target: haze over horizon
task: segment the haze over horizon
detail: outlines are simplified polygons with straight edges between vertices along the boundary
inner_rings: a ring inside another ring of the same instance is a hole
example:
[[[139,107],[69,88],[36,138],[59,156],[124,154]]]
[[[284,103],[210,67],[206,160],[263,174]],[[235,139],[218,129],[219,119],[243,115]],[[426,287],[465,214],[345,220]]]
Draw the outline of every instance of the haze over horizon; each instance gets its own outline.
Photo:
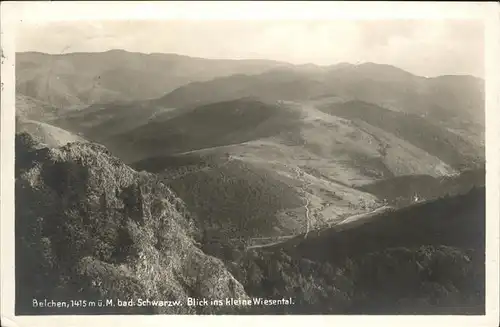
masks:
[[[288,62],[294,64],[311,64],[326,66],[347,62],[353,64],[368,62],[392,65],[417,75],[430,77],[444,75],[471,75],[484,78],[484,31],[481,22],[470,20],[401,20],[367,21],[337,20],[333,21],[120,21],[66,22],[35,24],[20,24],[17,36],[17,52],[35,51],[52,54],[82,52],[102,52],[119,49],[132,52],[147,53],[167,53],[212,59],[262,59]]]

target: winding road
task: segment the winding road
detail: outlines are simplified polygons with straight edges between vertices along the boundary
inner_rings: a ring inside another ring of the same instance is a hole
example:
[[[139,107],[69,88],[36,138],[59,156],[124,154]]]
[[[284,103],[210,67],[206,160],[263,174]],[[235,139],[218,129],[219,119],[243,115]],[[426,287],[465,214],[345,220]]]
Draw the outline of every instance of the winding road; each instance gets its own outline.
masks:
[[[350,216],[346,218],[337,224],[338,225],[349,223],[365,218],[368,218],[373,216],[384,212],[393,207],[387,206],[383,206],[375,209],[371,211],[366,213],[362,213]],[[247,246],[246,249],[250,249],[270,247],[277,244],[282,243],[282,242],[300,235],[288,235],[286,236],[268,237],[252,238],[251,240],[257,239],[262,240],[269,239],[269,240],[273,239],[277,241],[258,245]],[[304,238],[306,238],[309,230],[304,234]]]
[[[304,172],[298,167],[294,167],[293,169],[297,176],[297,179],[303,183],[301,187],[301,191],[302,195],[305,200],[304,208],[305,208],[306,230],[305,235],[304,233],[304,238],[307,238],[309,232],[311,227],[310,216],[310,211],[309,207],[310,203],[310,199],[307,196],[307,187],[309,187],[311,183],[304,179]]]

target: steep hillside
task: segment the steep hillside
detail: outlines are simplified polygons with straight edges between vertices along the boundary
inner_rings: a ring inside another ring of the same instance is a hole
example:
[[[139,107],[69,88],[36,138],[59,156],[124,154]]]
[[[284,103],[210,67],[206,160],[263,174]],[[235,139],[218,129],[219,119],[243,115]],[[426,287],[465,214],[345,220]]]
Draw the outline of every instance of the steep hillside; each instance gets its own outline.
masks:
[[[147,124],[132,131],[117,135],[103,142],[114,152],[122,158],[137,160],[154,156],[172,154],[213,147],[245,142],[278,134],[287,129],[294,128],[293,124],[297,119],[297,115],[280,105],[270,104],[257,100],[248,98],[197,107],[165,120],[154,120]]]
[[[415,76],[392,66],[367,63],[360,65],[339,65],[328,67],[286,67],[255,75],[234,75],[186,85],[157,100],[138,101],[93,105],[85,109],[59,115],[52,124],[106,145],[112,152],[128,162],[206,148],[259,140],[278,135],[286,140],[287,144],[301,142],[315,155],[325,158],[334,156],[337,165],[356,169],[373,179],[414,174],[445,175],[460,170],[478,167],[484,160],[484,128],[477,119],[483,112],[481,80],[466,76],[446,76],[430,79]],[[317,109],[344,119],[325,118]],[[289,110],[290,104],[303,108]],[[363,177],[357,183],[370,182]],[[306,117],[308,122],[300,122]]]
[[[184,174],[167,180],[168,185],[185,200],[188,207],[196,213],[204,227],[207,237],[213,239],[217,237],[243,240],[255,238],[293,235],[304,231],[306,223],[301,216],[287,219],[283,216],[280,220],[278,215],[284,211],[301,210],[303,206],[303,201],[296,189],[293,180],[287,181],[269,171],[258,168],[237,160],[231,160]]]
[[[291,102],[285,102],[275,105],[265,105],[253,99],[243,99],[198,107],[181,112],[159,121],[154,121],[124,136],[120,141],[123,156],[139,155],[142,159],[132,163],[136,169],[158,173],[185,200],[192,211],[197,212],[206,229],[213,230],[218,238],[239,237],[245,244],[257,244],[258,237],[265,237],[264,243],[333,225],[350,216],[382,209],[386,204],[395,205],[402,194],[392,193],[387,196],[375,185],[384,180],[396,180],[397,176],[426,175],[433,179],[455,174],[456,170],[438,158],[415,146],[408,141],[382,129],[362,121],[345,119],[318,110],[314,106]],[[405,202],[413,203],[412,193]],[[109,142],[113,152],[117,143]],[[440,144],[438,140],[431,141]]]
[[[469,190],[473,185],[481,186],[481,174],[477,172],[470,181],[463,175],[448,177],[443,165],[426,158],[417,151],[413,158],[403,150],[387,150],[398,152],[398,156],[387,155],[378,167],[374,163],[378,157],[357,157],[353,154],[364,146],[369,149],[374,147],[367,141],[371,139],[356,138],[359,143],[345,141],[337,148],[323,154],[311,143],[286,144],[286,138],[273,137],[234,145],[223,146],[173,155],[148,158],[133,164],[136,169],[159,173],[167,184],[173,188],[187,203],[190,209],[198,213],[199,218],[216,233],[213,237],[223,238],[238,237],[247,245],[271,243],[277,240],[336,224],[351,216],[380,210],[387,206],[401,206],[413,203],[416,191],[421,199],[430,199],[447,194],[458,194]],[[345,135],[329,126],[336,134],[316,128],[316,133],[339,140]],[[404,176],[403,172],[415,173],[413,165],[430,175]],[[447,182],[428,190],[427,179]],[[266,237],[261,242],[258,237]],[[388,175],[383,178],[384,170]],[[392,167],[389,160],[394,160]],[[389,163],[386,167],[384,161]]]
[[[254,74],[261,73],[271,68],[286,65],[278,62],[261,60],[213,60],[189,57],[172,54],[152,54],[132,53],[121,50],[112,50],[101,53],[73,53],[54,55],[33,52],[21,53],[16,54],[16,86],[17,92],[37,99],[58,107],[72,108],[84,106],[96,103],[108,103],[116,101],[126,101],[143,100],[159,97],[180,86],[191,82],[208,80],[218,77],[241,73]]]
[[[57,149],[44,148],[25,133],[16,136],[16,314],[51,313],[72,313],[95,312],[120,314],[175,313],[208,313],[223,312],[224,308],[186,306],[187,297],[221,299],[228,297],[243,299],[247,297],[242,287],[227,270],[221,261],[204,253],[197,242],[203,233],[196,228],[196,221],[186,210],[183,202],[152,174],[138,173],[111,156],[104,147],[90,143],[73,143]],[[73,308],[33,307],[33,299],[61,301],[78,300],[94,301],[112,299],[115,306],[86,308],[81,305]],[[121,307],[117,305],[117,299],[128,300],[148,299],[181,302],[170,306],[147,306]]]
[[[399,138],[407,141],[415,146],[440,159],[454,168],[461,170],[468,168],[474,168],[483,163],[485,156],[484,149],[472,144],[458,135],[450,132],[441,126],[432,123],[428,120],[415,115],[388,110],[372,104],[360,101],[348,101],[350,102],[324,105],[318,108],[324,112],[355,121],[363,121],[371,125],[393,134]]]
[[[366,221],[354,221],[317,233],[310,233],[308,237],[298,237],[274,246],[253,249],[241,256],[235,256],[227,261],[234,274],[242,283],[250,296],[265,296],[277,298],[295,298],[295,306],[268,307],[264,313],[329,314],[484,314],[485,294],[484,236],[485,232],[485,189],[473,189],[466,195],[438,200],[375,216]],[[262,308],[255,308],[254,313],[263,314]]]
[[[365,192],[353,189],[335,182],[321,179],[308,174],[306,169],[295,166],[272,161],[265,165],[252,161],[234,157],[222,148],[216,148],[209,151],[197,151],[185,154],[147,159],[133,164],[136,169],[158,173],[164,182],[185,200],[189,209],[196,213],[201,225],[205,231],[205,244],[210,243],[205,249],[211,253],[218,253],[218,244],[229,240],[233,247],[247,246],[270,243],[312,230],[331,225],[349,215],[366,212],[380,206],[375,197]]]
[[[287,67],[271,70],[258,75],[237,75],[218,78],[210,81],[193,83],[182,86],[159,99],[156,103],[168,107],[180,107],[227,101],[243,97],[251,96],[272,101],[282,100],[299,101],[313,100],[329,103],[333,96],[335,102],[357,100],[372,103],[396,111],[408,113],[427,118],[438,123],[452,131],[469,139],[480,145],[484,145],[484,81],[471,76],[445,76],[434,78],[426,78],[414,75],[392,66],[366,63],[359,65],[341,64],[328,67],[316,67],[309,69],[302,67]]]
[[[107,146],[112,152],[129,162],[198,150],[206,152],[215,151],[219,148],[235,157],[264,165],[269,162],[306,168],[345,184],[362,184],[376,180],[396,176],[415,174],[427,174],[433,176],[453,174],[456,170],[439,157],[442,153],[428,151],[445,144],[447,140],[426,140],[433,143],[420,142],[417,135],[395,135],[392,128],[400,122],[405,123],[406,115],[398,115],[386,126],[360,120],[355,117],[342,118],[318,110],[315,105],[294,102],[266,103],[250,97],[236,100],[183,109],[160,112],[154,119],[140,127],[105,139],[96,139]],[[441,133],[446,136],[459,137],[430,125],[435,133]],[[105,129],[99,126],[90,128],[89,137],[96,130]],[[452,149],[448,150],[461,160],[461,155]],[[379,113],[375,110],[389,111],[375,106],[373,115]],[[133,123],[137,123],[141,119],[128,119]],[[422,123],[416,127],[428,127]],[[94,113],[90,113],[85,117],[92,117]]]

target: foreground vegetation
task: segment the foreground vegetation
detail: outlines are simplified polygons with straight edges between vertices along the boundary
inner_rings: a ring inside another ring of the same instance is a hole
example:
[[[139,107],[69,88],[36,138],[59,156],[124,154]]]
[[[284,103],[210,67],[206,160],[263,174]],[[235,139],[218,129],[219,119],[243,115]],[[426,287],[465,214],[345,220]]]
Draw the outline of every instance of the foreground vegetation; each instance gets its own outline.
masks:
[[[37,143],[27,133],[16,136],[16,312],[21,313],[41,313],[31,305],[33,298],[61,300],[78,298],[96,301],[103,298],[126,299],[171,299],[186,302],[189,297],[213,299],[292,298],[293,304],[277,306],[247,306],[107,307],[91,309],[100,313],[143,314],[154,313],[217,314],[230,313],[253,314],[315,314],[484,314],[484,268],[485,188],[474,188],[464,195],[442,198],[383,213],[362,221],[355,221],[324,230],[299,236],[273,246],[249,249],[228,240],[227,231],[235,224],[248,224],[241,230],[267,226],[264,212],[259,220],[232,220],[228,212],[224,238],[207,237],[212,226],[189,211],[189,206],[154,174],[137,172],[110,155],[104,147],[90,143],[73,143],[57,149],[48,149]],[[83,313],[82,308],[65,309],[45,308],[42,313]],[[248,203],[248,211],[271,199],[261,194]],[[279,194],[279,187],[265,189],[273,194]],[[282,204],[282,199],[276,198],[271,203]]]

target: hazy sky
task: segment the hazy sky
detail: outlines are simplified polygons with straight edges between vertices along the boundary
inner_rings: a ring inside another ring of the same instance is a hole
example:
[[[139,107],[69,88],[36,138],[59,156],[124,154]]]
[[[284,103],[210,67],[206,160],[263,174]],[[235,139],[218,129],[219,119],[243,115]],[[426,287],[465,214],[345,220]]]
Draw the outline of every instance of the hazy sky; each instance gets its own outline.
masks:
[[[432,76],[448,74],[470,74],[482,77],[484,73],[484,51],[483,26],[481,21],[449,20],[374,20],[354,21],[350,20],[316,21],[255,21],[100,21],[84,22],[80,21],[33,24],[21,24],[16,37],[17,51],[37,51],[51,53],[84,52],[94,52],[118,49],[147,53],[155,52],[174,53],[206,58],[253,59],[272,59],[299,64],[308,63],[327,65],[343,62],[357,63],[368,62],[391,64],[422,76]]]

